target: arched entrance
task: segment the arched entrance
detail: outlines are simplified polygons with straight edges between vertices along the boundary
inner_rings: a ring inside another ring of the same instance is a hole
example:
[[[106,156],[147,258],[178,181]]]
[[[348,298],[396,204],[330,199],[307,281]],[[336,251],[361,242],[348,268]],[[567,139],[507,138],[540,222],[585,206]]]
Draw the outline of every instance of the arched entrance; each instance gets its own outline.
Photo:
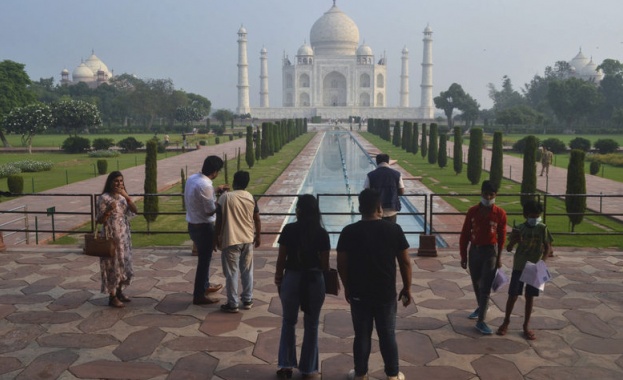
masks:
[[[323,88],[322,92],[323,98],[323,106],[332,107],[342,107],[347,105],[347,84],[346,77],[342,74],[334,71],[326,75],[323,81]]]

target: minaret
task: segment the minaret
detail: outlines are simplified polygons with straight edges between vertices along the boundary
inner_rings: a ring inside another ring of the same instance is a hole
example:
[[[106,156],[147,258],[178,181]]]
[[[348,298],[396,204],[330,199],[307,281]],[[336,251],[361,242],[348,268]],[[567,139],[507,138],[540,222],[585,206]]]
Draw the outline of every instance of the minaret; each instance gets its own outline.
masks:
[[[402,68],[401,75],[400,98],[400,107],[409,107],[409,81],[408,58],[408,50],[405,45],[402,51]]]
[[[423,48],[422,76],[421,89],[421,116],[425,119],[432,119],[434,115],[433,100],[433,68],[432,45],[432,29],[427,25],[424,31]]]
[[[242,25],[238,32],[238,85],[237,84],[238,92],[238,106],[236,111],[238,115],[241,115],[250,113],[249,96],[248,66],[247,53],[247,31]]]
[[[261,50],[261,55],[260,59],[261,63],[260,84],[260,107],[266,108],[270,107],[269,104],[268,69],[267,58],[267,50],[264,46]]]

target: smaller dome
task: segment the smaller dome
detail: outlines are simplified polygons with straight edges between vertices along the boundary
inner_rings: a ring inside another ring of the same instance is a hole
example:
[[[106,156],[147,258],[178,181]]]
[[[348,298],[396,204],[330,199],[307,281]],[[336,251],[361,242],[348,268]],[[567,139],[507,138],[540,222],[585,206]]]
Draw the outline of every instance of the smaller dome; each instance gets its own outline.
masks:
[[[81,82],[86,82],[93,81],[94,79],[94,74],[88,66],[83,62],[73,71],[72,75],[74,82],[83,81]]]
[[[402,51],[403,54],[408,54],[408,50],[406,46],[405,46]]]
[[[297,55],[300,56],[313,56],[314,54],[314,52],[311,46],[306,43],[304,43],[298,50]]]
[[[431,33],[433,32],[429,25],[428,24],[424,31],[424,33]]]
[[[69,74],[69,70],[66,68],[62,70],[61,74]]]
[[[579,52],[571,61],[569,61],[570,66],[572,66],[578,72],[583,69],[587,64],[588,66],[590,59],[583,55],[581,48]]]
[[[367,45],[366,46],[365,41],[357,50],[356,54],[359,56],[369,56],[373,55],[373,52],[371,48]]]
[[[263,46],[260,52],[261,54],[265,54],[267,53],[267,49],[264,47]]]
[[[238,34],[247,34],[247,30],[241,25],[240,30],[239,28]]]

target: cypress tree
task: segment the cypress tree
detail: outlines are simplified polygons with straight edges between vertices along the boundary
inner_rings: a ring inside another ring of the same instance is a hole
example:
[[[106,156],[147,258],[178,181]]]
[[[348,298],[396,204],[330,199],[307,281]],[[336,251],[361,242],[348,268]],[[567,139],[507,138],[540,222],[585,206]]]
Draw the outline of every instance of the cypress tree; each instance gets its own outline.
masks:
[[[414,123],[412,135],[412,152],[413,154],[417,154],[419,150],[419,128],[418,123]]]
[[[262,136],[261,131],[259,125],[256,129],[255,153],[255,161],[258,161],[263,158],[262,156],[262,152],[261,148],[262,144]]]
[[[150,232],[150,223],[155,221],[158,215],[159,207],[159,200],[157,195],[147,195],[150,194],[157,194],[157,140],[152,139],[147,142],[146,147],[145,169],[144,192],[145,193],[144,200],[144,217],[147,222],[147,228]]]
[[[482,170],[482,158],[483,136],[483,130],[480,128],[472,128],[470,131],[470,140],[468,152],[467,173],[467,177],[472,185],[478,184],[480,181]]]
[[[497,131],[493,133],[492,153],[490,167],[490,171],[489,180],[495,185],[497,189],[500,189],[501,184],[503,177],[503,150],[502,131]]]
[[[251,126],[247,126],[246,131],[247,129],[246,136],[246,143],[245,160],[248,167],[248,168],[252,168],[254,166],[255,160],[255,155],[253,145],[253,129]]]
[[[584,168],[585,152],[578,149],[573,149],[570,153],[570,157],[568,166],[567,177],[566,194],[586,194],[586,181]],[[572,232],[574,232],[576,225],[580,224],[583,220],[584,214],[586,210],[586,197],[582,196],[570,196],[565,198],[566,211],[572,227]]]
[[[186,177],[183,167],[181,170],[181,192],[183,195],[185,191],[186,181]],[[185,200],[184,196],[182,196],[182,208],[185,212],[186,209]]]
[[[401,129],[400,122],[396,121],[394,126],[392,142],[394,146],[399,147],[401,146],[402,137],[401,134]]]
[[[430,126],[429,144],[428,155],[428,160],[429,164],[436,164],[438,156],[438,127],[436,123],[432,123]]]
[[[412,135],[413,127],[412,122],[406,120],[403,124],[402,146],[402,148],[407,152],[411,152]]]
[[[427,128],[426,124],[422,123],[422,129],[421,148],[421,154],[422,158],[426,158],[427,156],[428,151],[427,134]]]
[[[239,146],[237,154],[237,171],[240,171],[241,169],[241,149]]]
[[[270,138],[268,134],[268,128],[269,124],[268,122],[264,122],[262,123],[261,140],[261,157],[262,159],[266,159],[269,155],[269,142]]]
[[[458,127],[454,127],[454,135],[453,158],[453,166],[454,170],[457,175],[462,172],[463,162],[463,148],[462,133],[461,128],[457,126]]]
[[[224,178],[225,184],[229,184],[228,177],[228,165],[227,154],[224,153],[223,156],[223,161],[224,165],[223,166]]]
[[[531,194],[536,192],[537,188],[536,170],[537,170],[536,166],[537,138],[532,135],[525,137],[525,142],[523,160],[523,170],[521,188],[521,193],[526,194]],[[521,204],[523,205],[526,201],[534,199],[534,196],[521,196]]]
[[[440,168],[445,168],[447,165],[447,138],[448,140],[447,134],[443,133],[439,135],[439,146],[438,159],[437,161]]]

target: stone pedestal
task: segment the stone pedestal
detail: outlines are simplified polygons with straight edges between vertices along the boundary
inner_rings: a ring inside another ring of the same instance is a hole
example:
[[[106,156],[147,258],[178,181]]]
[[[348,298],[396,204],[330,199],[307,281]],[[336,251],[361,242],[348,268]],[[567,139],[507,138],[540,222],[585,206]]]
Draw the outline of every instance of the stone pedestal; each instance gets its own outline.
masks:
[[[436,257],[437,255],[436,243],[436,239],[434,235],[420,235],[420,239],[419,248],[416,256]]]

